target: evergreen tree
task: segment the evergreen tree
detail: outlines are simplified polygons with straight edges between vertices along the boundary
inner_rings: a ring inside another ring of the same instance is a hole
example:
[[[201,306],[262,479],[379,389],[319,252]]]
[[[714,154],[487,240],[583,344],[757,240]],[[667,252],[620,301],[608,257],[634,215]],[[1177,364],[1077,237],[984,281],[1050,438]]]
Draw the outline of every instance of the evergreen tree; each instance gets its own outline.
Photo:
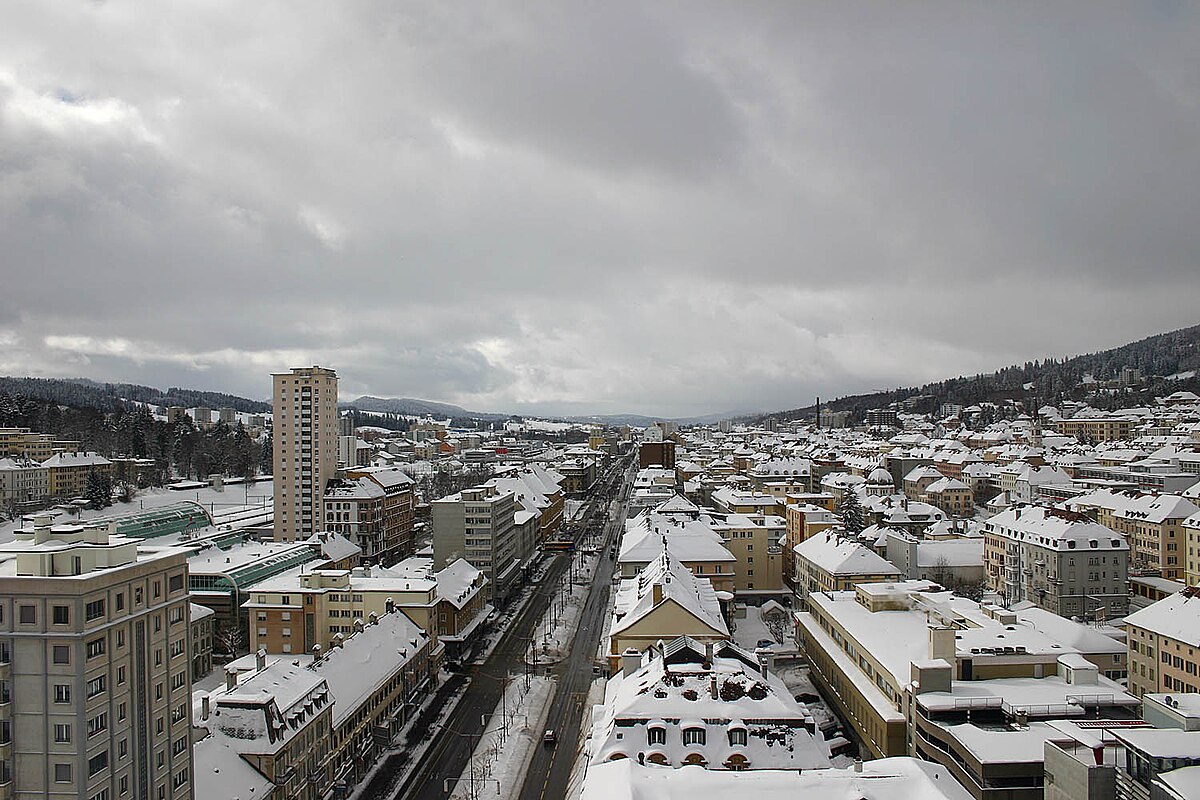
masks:
[[[838,503],[837,512],[842,521],[843,528],[849,533],[856,534],[860,532],[866,527],[864,511],[855,492],[851,489],[847,488]]]
[[[90,508],[98,510],[107,507],[112,504],[112,486],[110,478],[93,469],[88,474],[83,498],[87,500]]]

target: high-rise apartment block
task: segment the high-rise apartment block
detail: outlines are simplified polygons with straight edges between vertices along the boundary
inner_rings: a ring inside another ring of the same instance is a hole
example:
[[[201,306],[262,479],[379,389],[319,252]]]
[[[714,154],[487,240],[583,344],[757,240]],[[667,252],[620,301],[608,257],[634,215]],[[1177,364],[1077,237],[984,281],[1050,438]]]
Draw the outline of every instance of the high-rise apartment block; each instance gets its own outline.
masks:
[[[192,797],[191,678],[186,549],[171,547],[149,547],[111,532],[109,526],[51,525],[48,515],[0,548],[0,798],[19,800],[38,798],[143,798],[185,800]]]
[[[294,368],[291,372],[273,375],[274,517],[276,541],[291,541],[306,539],[321,529],[322,498],[326,484],[335,476],[338,452],[338,381],[335,371],[314,366],[310,368]]]

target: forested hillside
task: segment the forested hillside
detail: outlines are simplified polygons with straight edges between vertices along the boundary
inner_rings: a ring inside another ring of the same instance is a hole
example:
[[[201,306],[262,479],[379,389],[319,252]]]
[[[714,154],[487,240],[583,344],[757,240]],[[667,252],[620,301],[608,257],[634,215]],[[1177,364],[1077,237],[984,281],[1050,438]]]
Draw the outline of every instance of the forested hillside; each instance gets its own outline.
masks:
[[[1200,392],[1200,382],[1195,375],[1179,378],[1180,373],[1200,372],[1200,325],[1157,335],[1110,350],[1063,359],[1049,359],[1006,367],[993,373],[953,378],[920,386],[844,397],[822,404],[832,410],[849,410],[858,418],[867,410],[908,400],[915,411],[936,411],[942,402],[966,405],[1007,400],[1031,401],[1037,406],[1056,403],[1065,398],[1087,401],[1096,407],[1110,410],[1142,404],[1179,389]],[[1106,383],[1118,382],[1125,368],[1140,370],[1144,378],[1113,391],[1102,391]],[[773,416],[791,419],[814,416],[815,405],[779,412]],[[1095,383],[1083,384],[1084,375],[1091,375]]]

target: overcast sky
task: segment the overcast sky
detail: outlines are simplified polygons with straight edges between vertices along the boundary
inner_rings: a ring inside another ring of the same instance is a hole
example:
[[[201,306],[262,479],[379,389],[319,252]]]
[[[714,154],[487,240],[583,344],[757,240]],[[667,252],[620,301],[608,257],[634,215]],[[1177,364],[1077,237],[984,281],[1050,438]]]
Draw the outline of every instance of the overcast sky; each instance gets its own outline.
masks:
[[[629,412],[668,415],[799,407],[822,397],[993,369],[1034,358],[1094,351],[1197,322],[1200,284],[1200,32],[1193,3],[821,3],[309,2],[5,2],[0,14],[0,374],[86,377],[270,396],[269,372],[316,363],[338,369],[344,398],[365,393],[444,400],[478,410],[560,413]]]

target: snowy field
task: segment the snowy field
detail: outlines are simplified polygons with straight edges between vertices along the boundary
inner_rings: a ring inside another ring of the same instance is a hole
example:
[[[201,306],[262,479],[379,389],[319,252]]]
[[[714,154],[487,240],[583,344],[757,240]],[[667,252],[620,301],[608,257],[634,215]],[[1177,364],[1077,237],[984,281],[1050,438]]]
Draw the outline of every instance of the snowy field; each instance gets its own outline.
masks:
[[[234,484],[225,486],[223,490],[205,488],[177,491],[161,488],[139,490],[131,503],[116,502],[112,506],[98,511],[88,509],[70,513],[54,508],[39,513],[52,514],[55,524],[71,523],[135,513],[142,510],[149,510],[185,501],[196,502],[205,508],[219,525],[223,516],[246,510],[273,510],[273,481],[267,480],[248,484]],[[12,541],[16,530],[32,527],[32,522],[6,521],[0,528],[0,542]]]

